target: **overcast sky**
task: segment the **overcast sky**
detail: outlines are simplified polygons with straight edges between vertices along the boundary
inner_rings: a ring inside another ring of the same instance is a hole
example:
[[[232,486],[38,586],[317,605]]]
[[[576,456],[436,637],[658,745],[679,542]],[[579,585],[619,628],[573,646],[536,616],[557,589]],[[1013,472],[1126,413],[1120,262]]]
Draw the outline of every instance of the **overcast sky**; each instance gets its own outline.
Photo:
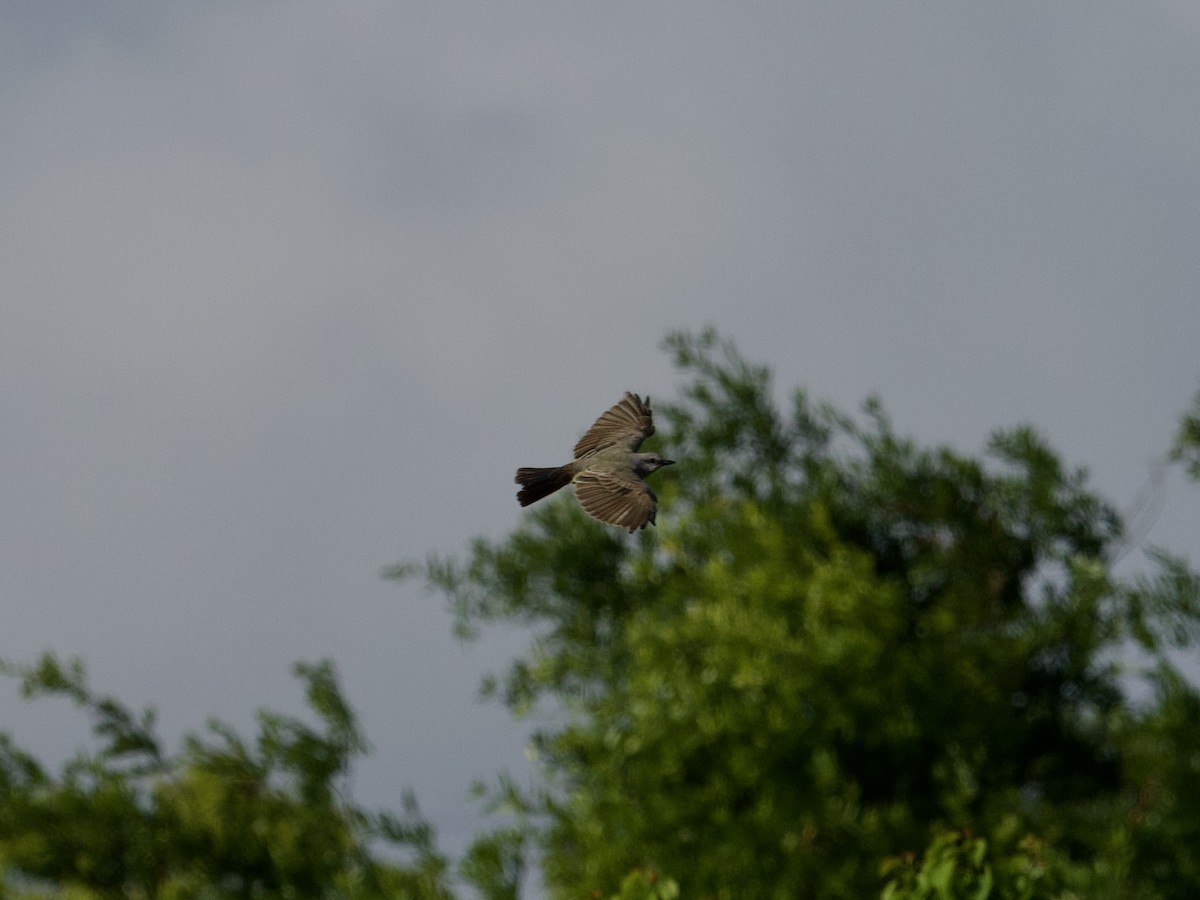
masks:
[[[667,330],[715,325],[780,381],[850,408],[877,391],[901,430],[976,453],[994,427],[1032,421],[1118,505],[1132,501],[1200,381],[1200,7],[1191,2],[818,3],[596,2],[421,3],[213,2],[71,4],[8,0],[0,9],[0,657],[26,662],[45,649],[85,658],[95,687],[159,711],[170,740],[215,714],[248,731],[255,708],[301,709],[291,662],[332,656],[375,750],[354,779],[360,802],[393,809],[411,786],[450,849],[460,849],[480,822],[467,785],[507,767],[523,780],[523,728],[473,699],[479,676],[521,646],[520,635],[460,646],[439,598],[379,578],[381,567],[431,552],[460,553],[474,535],[500,537],[518,523],[514,468],[563,461],[581,432],[626,389],[670,399],[681,384],[658,345]],[[37,751],[59,759],[85,737],[84,723],[64,705],[27,706],[0,684],[0,726]],[[1175,477],[1152,540],[1197,555],[1198,494]]]

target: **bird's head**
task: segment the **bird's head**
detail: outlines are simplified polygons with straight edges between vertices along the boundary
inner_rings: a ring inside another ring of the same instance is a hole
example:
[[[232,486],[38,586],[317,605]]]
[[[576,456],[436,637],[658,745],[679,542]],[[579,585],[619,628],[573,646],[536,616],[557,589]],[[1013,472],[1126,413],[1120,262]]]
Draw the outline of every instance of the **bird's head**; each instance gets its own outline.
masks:
[[[655,453],[647,453],[643,454],[639,454],[638,462],[636,467],[639,475],[644,476],[649,474],[660,468],[674,464],[673,460],[666,459]]]

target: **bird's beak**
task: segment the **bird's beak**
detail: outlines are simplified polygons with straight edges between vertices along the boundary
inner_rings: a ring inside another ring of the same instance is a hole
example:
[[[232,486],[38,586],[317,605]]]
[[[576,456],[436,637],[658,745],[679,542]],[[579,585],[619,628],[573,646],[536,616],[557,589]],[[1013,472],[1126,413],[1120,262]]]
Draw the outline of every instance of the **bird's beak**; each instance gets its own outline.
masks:
[[[664,459],[660,461],[662,466],[666,466],[675,464],[675,461],[671,460]]]

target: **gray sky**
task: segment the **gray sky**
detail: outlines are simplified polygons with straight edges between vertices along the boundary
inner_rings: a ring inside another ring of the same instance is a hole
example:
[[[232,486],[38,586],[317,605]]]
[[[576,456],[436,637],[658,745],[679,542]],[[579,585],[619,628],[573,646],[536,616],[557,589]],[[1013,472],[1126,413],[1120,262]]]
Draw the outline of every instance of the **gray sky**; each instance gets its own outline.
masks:
[[[354,791],[366,805],[393,808],[411,786],[453,850],[479,826],[467,784],[507,766],[523,779],[523,728],[473,699],[479,676],[522,645],[518,634],[462,647],[438,599],[379,579],[382,566],[429,552],[459,553],[474,535],[502,536],[519,521],[513,469],[563,461],[580,433],[627,389],[669,399],[680,383],[657,345],[668,330],[714,324],[750,358],[773,365],[780,383],[850,407],[877,391],[901,430],[977,452],[993,427],[1033,421],[1118,504],[1132,500],[1200,381],[1200,7],[1188,2],[827,3],[186,3],[52,4],[31,0],[0,5],[0,603],[0,656],[28,661],[45,648],[85,658],[96,687],[159,709],[169,738],[215,714],[248,731],[254,708],[300,709],[291,661],[333,656],[376,752],[359,768]],[[62,756],[85,735],[82,721],[62,705],[23,706],[10,686],[0,690],[0,722],[40,753]],[[1195,554],[1200,502],[1176,479],[1152,540]]]

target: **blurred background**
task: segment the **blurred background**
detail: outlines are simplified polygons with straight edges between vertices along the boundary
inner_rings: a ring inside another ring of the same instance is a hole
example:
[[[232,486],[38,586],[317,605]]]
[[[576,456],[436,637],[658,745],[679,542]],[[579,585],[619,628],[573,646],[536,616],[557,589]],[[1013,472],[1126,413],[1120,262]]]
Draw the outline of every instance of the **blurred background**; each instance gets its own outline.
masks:
[[[85,659],[97,689],[158,709],[168,744],[212,714],[247,729],[256,708],[302,709],[292,661],[333,657],[375,752],[355,770],[354,795],[367,806],[395,808],[411,786],[449,851],[461,850],[482,820],[467,785],[504,768],[525,780],[525,727],[475,698],[479,680],[522,649],[517,629],[460,644],[440,598],[379,577],[384,566],[505,534],[518,522],[514,468],[563,462],[580,433],[626,389],[670,399],[679,382],[659,344],[668,330],[713,325],[791,386],[851,408],[877,392],[901,432],[978,453],[993,428],[1030,421],[1118,507],[1132,503],[1146,483],[1198,383],[1200,319],[1200,10],[1188,3],[857,4],[853,3],[200,3],[51,4],[29,1],[0,6],[0,539],[1,657],[26,662],[46,648]],[[52,761],[86,740],[84,721],[59,704],[24,705],[11,685],[0,692],[0,720],[24,744]],[[1168,476],[1151,540],[1194,554],[1198,504]]]

